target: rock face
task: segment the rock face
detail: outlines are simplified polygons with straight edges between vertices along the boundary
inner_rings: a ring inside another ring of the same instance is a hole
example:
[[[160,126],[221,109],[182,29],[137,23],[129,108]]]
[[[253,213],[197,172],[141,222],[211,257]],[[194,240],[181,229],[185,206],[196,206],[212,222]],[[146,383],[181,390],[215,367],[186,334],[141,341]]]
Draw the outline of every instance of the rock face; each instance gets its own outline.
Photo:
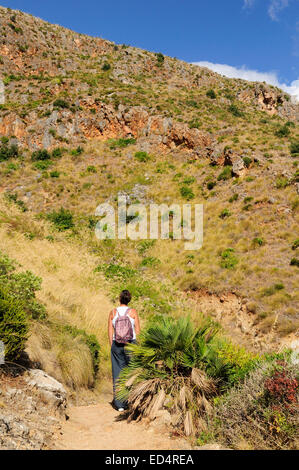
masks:
[[[91,98],[86,98],[78,103],[81,110],[74,115],[71,111],[67,110],[58,111],[53,109],[49,117],[40,119],[35,112],[31,112],[23,121],[15,113],[9,113],[0,119],[0,134],[16,136],[21,144],[33,149],[39,147],[51,148],[55,146],[55,141],[49,131],[53,130],[58,138],[81,142],[82,138],[104,140],[121,137],[126,138],[132,137],[137,138],[145,138],[148,148],[163,151],[176,148],[178,146],[183,146],[190,150],[200,152],[212,143],[211,137],[196,129],[190,129],[186,124],[175,122],[171,119],[157,115],[151,116],[146,109],[141,107],[133,107],[128,111],[121,105],[116,112],[112,106],[97,102]],[[32,126],[35,131],[34,136],[29,132]]]
[[[5,89],[3,81],[0,78],[0,105],[5,103]]]
[[[41,371],[30,371],[28,379],[23,376],[7,375],[0,371],[0,450],[37,450],[48,449],[54,434],[61,428],[61,421],[62,399],[65,406],[66,400],[66,394],[62,385],[52,378],[48,376]]]

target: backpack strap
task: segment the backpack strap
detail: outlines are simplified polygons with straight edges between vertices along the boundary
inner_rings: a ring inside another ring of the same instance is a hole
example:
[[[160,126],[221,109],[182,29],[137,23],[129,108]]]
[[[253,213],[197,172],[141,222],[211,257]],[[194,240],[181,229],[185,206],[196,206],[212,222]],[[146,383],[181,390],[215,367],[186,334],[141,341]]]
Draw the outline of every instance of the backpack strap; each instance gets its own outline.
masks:
[[[128,306],[127,310],[126,310],[124,315],[126,315],[127,316],[129,311],[132,309],[129,307]]]
[[[113,320],[116,315],[117,313],[118,315],[118,312],[116,308],[115,308],[112,310],[113,314]]]

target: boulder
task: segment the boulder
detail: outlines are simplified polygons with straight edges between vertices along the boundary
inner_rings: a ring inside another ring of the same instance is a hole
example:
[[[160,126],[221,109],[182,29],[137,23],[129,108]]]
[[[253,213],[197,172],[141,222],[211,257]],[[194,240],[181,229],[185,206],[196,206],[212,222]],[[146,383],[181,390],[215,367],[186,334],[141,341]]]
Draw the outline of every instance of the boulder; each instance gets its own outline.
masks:
[[[29,386],[33,387],[39,391],[41,396],[44,400],[55,408],[58,408],[60,411],[66,409],[66,403],[67,393],[63,385],[55,379],[47,374],[43,371],[38,369],[30,369],[28,372],[29,376],[26,380]]]

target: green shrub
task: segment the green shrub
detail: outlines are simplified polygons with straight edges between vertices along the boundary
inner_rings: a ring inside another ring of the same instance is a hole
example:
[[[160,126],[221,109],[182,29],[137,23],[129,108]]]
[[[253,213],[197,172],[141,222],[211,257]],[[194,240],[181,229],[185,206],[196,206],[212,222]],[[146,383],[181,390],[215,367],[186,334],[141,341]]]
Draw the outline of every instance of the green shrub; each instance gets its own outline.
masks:
[[[216,185],[217,183],[214,181],[209,181],[207,184],[207,188],[208,190],[212,190]]]
[[[59,98],[60,99],[56,99],[53,103],[53,105],[55,108],[59,108],[66,109],[70,107],[69,104],[69,103],[64,100]]]
[[[97,173],[97,168],[96,170],[95,166],[91,165],[92,166],[88,166],[86,170],[87,170],[88,173]]]
[[[231,104],[228,109],[231,114],[232,114],[236,117],[242,117],[244,115],[243,112],[241,112],[237,106],[233,104]]]
[[[206,94],[206,96],[212,99],[216,99],[216,94],[214,90],[213,89],[209,89]]]
[[[157,266],[158,265],[161,263],[160,260],[154,257],[147,257],[143,259],[140,265],[140,266],[145,267]]]
[[[8,145],[8,142],[5,141],[5,139],[2,139],[2,144],[0,147],[0,162],[3,161],[5,161],[11,158],[16,158],[20,156],[19,153],[18,146],[16,145]]]
[[[27,337],[28,339],[29,328],[28,319],[23,304],[19,299],[12,297],[2,285],[0,285],[0,340],[5,344],[5,360],[17,360],[25,348]]]
[[[126,138],[128,139],[121,138],[119,139],[110,139],[109,142],[108,140],[110,149],[120,148],[124,148],[128,146],[136,143],[136,139],[132,138]]]
[[[59,231],[64,231],[74,227],[73,216],[73,215],[70,211],[65,209],[62,206],[59,211],[53,211],[47,215],[48,220],[50,220]]]
[[[282,137],[286,137],[290,135],[290,131],[289,126],[285,125],[278,128],[275,133],[276,136],[282,138]]]
[[[222,219],[226,218],[230,216],[231,216],[231,212],[226,208],[222,210],[219,216]]]
[[[57,158],[61,158],[65,149],[62,149],[58,147],[58,148],[53,149],[52,153],[52,157],[55,159]]]
[[[287,187],[289,185],[289,181],[287,177],[281,176],[276,179],[276,187],[277,189],[281,189]]]
[[[50,177],[55,178],[59,178],[60,174],[60,172],[56,170],[55,170],[51,172],[50,173]]]
[[[42,161],[37,161],[33,166],[35,169],[43,171],[48,169],[53,163],[51,160],[40,160]]]
[[[299,267],[299,259],[297,258],[292,258],[290,262],[291,267],[292,266],[296,266]]]
[[[163,54],[159,52],[160,53],[156,53],[157,64],[158,66],[162,66],[164,62],[165,59]]]
[[[187,186],[182,186],[180,189],[180,191],[181,195],[184,199],[189,200],[193,199],[195,196],[191,188]]]
[[[28,209],[26,205],[23,200],[18,199],[18,197],[17,193],[7,193],[9,192],[5,193],[5,196],[8,201],[16,204],[22,212],[24,212],[28,211]]]
[[[257,237],[253,239],[253,245],[256,246],[263,246],[265,243],[263,239],[258,237]]]
[[[226,166],[222,172],[219,175],[217,179],[219,181],[223,180],[224,182],[232,177],[232,170],[230,166]]]
[[[8,258],[5,254],[0,251],[0,290],[7,293],[7,294],[17,305],[21,305],[23,310],[28,318],[32,318],[38,320],[44,320],[47,316],[46,310],[43,304],[39,303],[36,299],[36,291],[40,290],[41,286],[42,280],[29,271],[23,272],[15,272],[17,265],[15,261]]]
[[[249,167],[252,162],[252,159],[249,157],[245,156],[244,158],[243,156],[243,161],[246,168],[250,168]]]
[[[292,245],[292,250],[297,250],[295,249],[299,248],[299,238],[295,240]]]
[[[239,196],[238,195],[236,192],[229,200],[230,203],[237,201]]]
[[[262,297],[267,296],[271,296],[276,293],[276,292],[284,289],[284,285],[281,283],[277,283],[267,288],[262,289],[261,294]]]
[[[290,145],[290,151],[292,155],[299,154],[299,140],[295,141],[292,141]]]
[[[111,65],[107,62],[105,62],[102,67],[102,70],[105,71],[109,71],[111,69]]]
[[[112,264],[105,264],[101,265],[96,268],[95,267],[95,272],[103,272],[106,278],[109,279],[128,279],[135,275],[136,274],[136,270],[132,269],[131,267],[118,265],[119,264],[114,264],[110,263]]]
[[[190,129],[194,128],[198,128],[197,129],[201,127],[202,123],[197,119],[192,119],[189,123],[189,125],[188,123]]]
[[[39,149],[41,150],[34,151],[31,156],[32,161],[39,161],[50,160],[51,158],[51,154],[45,149]]]
[[[226,248],[221,254],[221,261],[220,265],[222,268],[229,269],[233,269],[238,263],[238,259],[235,255],[235,250],[231,248]]]
[[[135,157],[138,161],[142,162],[146,162],[150,160],[150,156],[146,153],[148,152],[143,151],[139,151],[135,153]]]
[[[79,146],[75,149],[71,150],[71,155],[76,156],[77,156],[81,155],[84,151],[83,147]]]

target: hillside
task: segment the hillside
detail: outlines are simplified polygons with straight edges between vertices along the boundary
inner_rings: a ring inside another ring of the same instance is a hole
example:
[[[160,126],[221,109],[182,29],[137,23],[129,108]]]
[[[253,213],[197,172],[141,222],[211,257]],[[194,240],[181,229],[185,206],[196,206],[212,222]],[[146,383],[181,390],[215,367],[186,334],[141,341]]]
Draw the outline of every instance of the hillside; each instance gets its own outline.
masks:
[[[89,303],[88,310],[96,310],[99,300],[89,292],[103,282],[108,284],[102,289],[114,299],[118,288],[128,284],[145,319],[149,313],[166,313],[170,311],[191,311],[195,317],[200,310],[215,317],[236,342],[262,350],[292,341],[298,332],[298,263],[298,176],[299,106],[284,92],[269,85],[225,78],[207,69],[157,54],[76,33],[25,14],[0,7],[0,78],[3,84],[0,88],[0,134],[2,138],[0,153],[0,184],[4,200],[1,218],[3,235],[1,249],[43,279],[41,295],[48,309],[66,314],[69,309],[75,326],[81,326],[79,305]],[[116,240],[100,243],[94,235],[95,209],[102,202],[114,203],[120,191],[132,202],[181,203],[204,203],[204,243],[201,250],[190,252],[183,250],[183,240],[161,240],[151,243]],[[84,295],[72,308],[64,298],[55,309],[57,292],[62,284],[67,291],[66,298],[79,296],[71,268],[74,256],[83,269],[81,283]],[[46,219],[62,207],[70,212],[73,221],[68,230],[62,231]],[[87,329],[105,342],[102,326],[87,320]],[[102,280],[89,284],[95,266],[100,266],[98,275]],[[113,269],[122,274],[115,277]]]

